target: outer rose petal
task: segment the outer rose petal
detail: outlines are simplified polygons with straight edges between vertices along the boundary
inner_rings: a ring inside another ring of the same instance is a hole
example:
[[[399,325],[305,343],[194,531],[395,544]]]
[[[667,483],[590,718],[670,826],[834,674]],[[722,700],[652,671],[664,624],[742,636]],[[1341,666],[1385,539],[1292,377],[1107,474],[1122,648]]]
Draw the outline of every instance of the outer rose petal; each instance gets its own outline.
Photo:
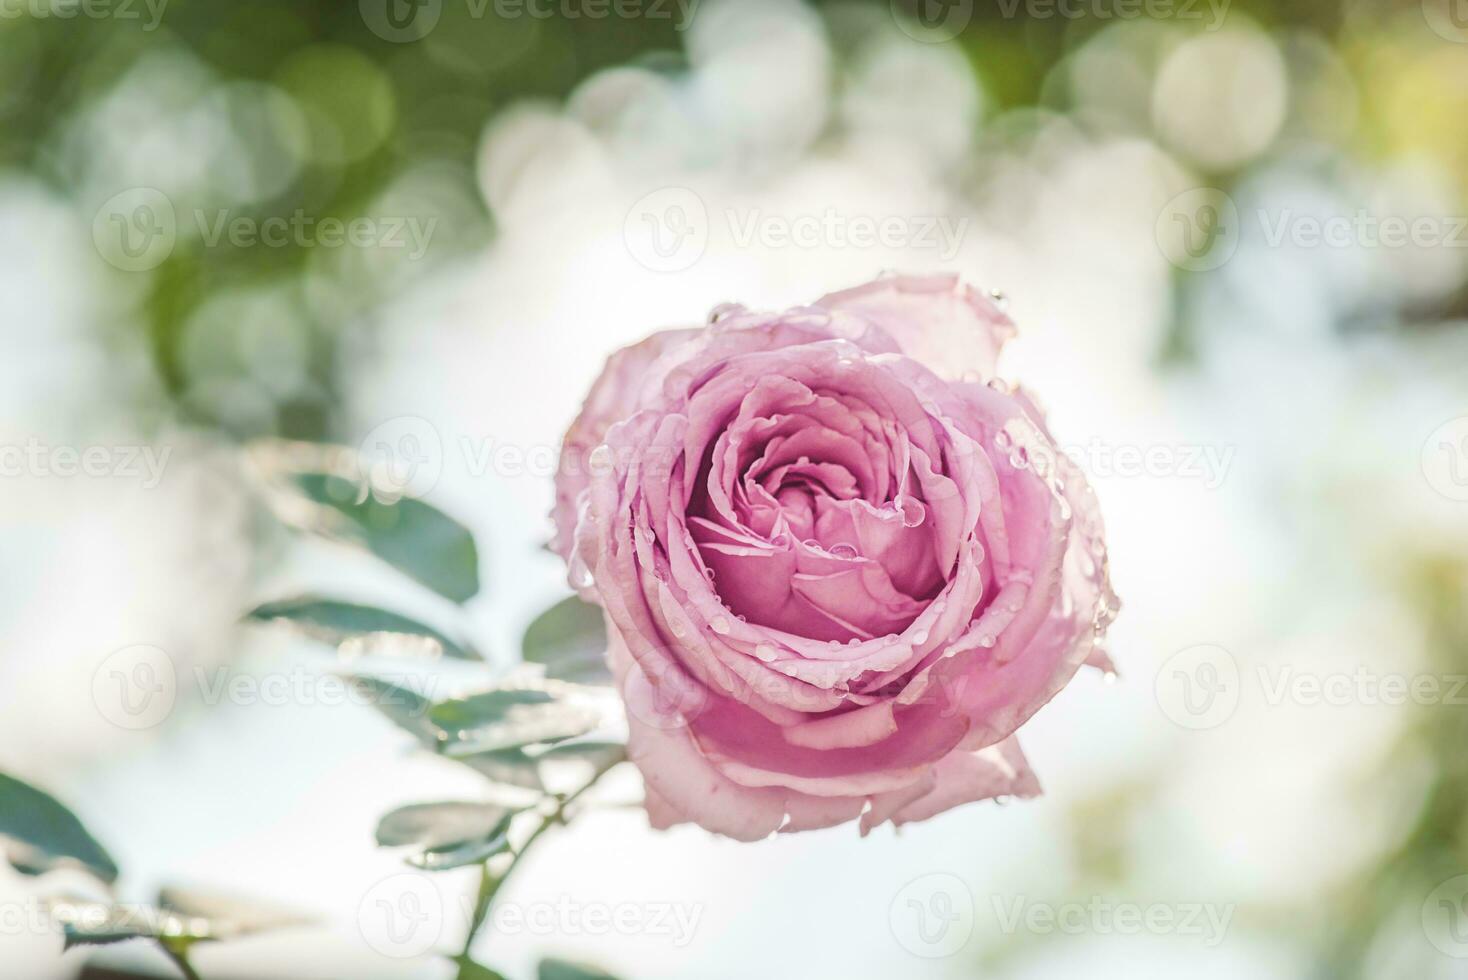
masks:
[[[551,546],[562,558],[568,560],[573,546],[579,496],[589,483],[588,455],[601,441],[610,427],[636,410],[642,392],[650,385],[655,385],[662,372],[655,370],[656,361],[667,351],[700,333],[696,328],[656,332],[638,344],[619,350],[610,356],[588,394],[580,412],[569,428],[563,442],[561,459],[556,478],[556,499],[553,512],[556,534]]]
[[[1002,345],[1016,333],[1012,322],[989,297],[960,282],[955,274],[924,276],[896,275],[822,297],[815,305],[826,310],[855,313],[886,331],[906,355],[922,363],[941,377],[952,380],[971,372],[985,379],[993,376]]]
[[[924,820],[964,803],[1004,796],[1031,798],[1041,795],[1040,785],[1023,754],[1017,738],[1011,737],[997,745],[975,752],[955,751],[936,765],[936,785],[932,792],[915,800],[897,811],[891,818],[895,825]]]

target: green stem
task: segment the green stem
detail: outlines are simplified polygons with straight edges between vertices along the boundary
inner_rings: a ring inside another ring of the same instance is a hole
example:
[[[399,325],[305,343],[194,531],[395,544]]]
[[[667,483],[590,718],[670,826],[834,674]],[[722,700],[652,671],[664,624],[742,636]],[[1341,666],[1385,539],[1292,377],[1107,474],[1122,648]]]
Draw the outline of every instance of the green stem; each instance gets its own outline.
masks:
[[[170,958],[186,980],[203,980],[190,963],[186,951],[182,949],[176,950],[160,940],[159,945],[165,954]]]
[[[623,760],[619,759],[596,770],[587,782],[560,800],[554,811],[543,819],[515,852],[511,862],[502,873],[496,876],[490,872],[488,861],[482,866],[480,882],[468,933],[460,956],[460,960],[467,960],[480,931],[487,921],[494,901],[506,882],[536,841],[551,827],[568,823],[567,813],[572,804],[595,785],[604,775]]]

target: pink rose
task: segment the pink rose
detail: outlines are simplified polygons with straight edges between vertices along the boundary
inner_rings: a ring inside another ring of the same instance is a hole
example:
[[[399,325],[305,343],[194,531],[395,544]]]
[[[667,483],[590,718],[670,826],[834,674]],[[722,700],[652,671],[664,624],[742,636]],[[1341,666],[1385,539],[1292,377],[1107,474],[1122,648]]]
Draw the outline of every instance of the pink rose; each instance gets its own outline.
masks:
[[[565,439],[555,518],[574,588],[606,612],[612,668],[629,712],[629,754],[645,777],[649,817],[658,828],[687,821],[743,841],[859,819],[863,833],[884,821],[919,821],[967,801],[1040,792],[1013,733],[1087,662],[1110,666],[1096,644],[1116,610],[1095,496],[1076,466],[1058,451],[1033,400],[995,378],[995,361],[1013,326],[991,299],[948,276],[885,278],[778,315],[721,306],[706,328],[661,332],[612,356]]]

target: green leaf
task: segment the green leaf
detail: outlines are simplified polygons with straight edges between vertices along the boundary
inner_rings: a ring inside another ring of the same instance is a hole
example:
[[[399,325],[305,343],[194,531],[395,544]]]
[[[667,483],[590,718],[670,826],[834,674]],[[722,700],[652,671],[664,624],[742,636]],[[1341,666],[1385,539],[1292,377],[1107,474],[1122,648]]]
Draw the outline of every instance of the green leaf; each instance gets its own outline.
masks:
[[[522,654],[525,661],[544,665],[547,677],[587,683],[606,683],[611,679],[605,663],[607,640],[602,612],[599,608],[573,596],[559,602],[537,617],[526,630],[522,642]]]
[[[443,871],[482,864],[492,857],[509,849],[508,834],[492,838],[430,849],[408,859],[410,865],[425,871]]]
[[[446,729],[465,728],[492,723],[503,719],[511,709],[519,706],[545,704],[554,701],[553,695],[538,689],[515,689],[507,688],[490,690],[464,698],[447,700],[433,705],[430,716],[436,724]]]
[[[415,644],[426,648],[420,652],[431,657],[440,653],[456,659],[479,659],[476,655],[434,629],[405,616],[385,610],[345,601],[308,596],[299,597],[262,604],[247,615],[248,619],[264,622],[287,621],[313,637],[334,645],[355,641],[367,648],[356,652],[379,652],[383,641],[395,652],[414,652]]]
[[[61,867],[81,867],[107,883],[114,881],[119,873],[115,862],[72,813],[49,795],[0,772],[0,849],[16,869],[25,874],[36,875]]]
[[[454,802],[437,802],[409,805],[393,810],[380,819],[375,838],[379,846],[393,847],[414,845],[432,848],[488,837],[497,834],[505,820],[517,811],[511,808],[489,803]]]
[[[454,980],[507,980],[504,976],[498,972],[464,957],[459,957],[454,960],[459,968]]]
[[[380,820],[376,833],[378,846],[391,847],[413,846],[423,850],[409,859],[409,863],[424,870],[445,870],[480,863],[508,848],[508,834],[512,818],[518,810],[493,804],[458,802],[441,802],[406,806],[388,813]]]
[[[153,939],[167,942],[176,947],[218,938],[207,919],[182,914],[153,906],[141,905],[117,905],[88,901],[54,900],[47,903],[52,920],[62,925],[64,951],[82,945],[106,945],[136,939]]]
[[[538,756],[538,760],[561,760],[580,761],[588,763],[599,773],[626,759],[626,745],[618,742],[602,741],[567,742],[552,746]]]
[[[541,959],[538,969],[538,980],[618,980],[615,976],[596,966],[554,958]]]
[[[599,712],[589,706],[557,698],[543,690],[496,689],[467,697],[438,703],[430,712],[430,720],[448,733],[449,740],[442,748],[451,755],[463,756],[573,738],[593,730],[600,722]]]
[[[385,680],[368,675],[346,675],[347,681],[356,687],[360,695],[367,699],[373,707],[400,727],[414,735],[425,746],[437,750],[448,735],[429,719],[432,703],[429,699]]]
[[[412,498],[386,499],[377,495],[368,484],[339,475],[323,472],[296,473],[293,484],[313,502],[330,508],[343,518],[324,529],[328,534],[364,547],[372,554],[439,594],[455,602],[465,602],[479,592],[478,555],[472,535],[462,524],[425,502]]]
[[[209,937],[217,939],[233,938],[286,928],[313,924],[315,920],[299,911],[249,897],[231,894],[168,887],[160,890],[159,903],[161,908],[184,919],[207,922]]]
[[[530,756],[520,747],[448,756],[458,762],[465,764],[493,782],[533,790],[544,791],[544,785],[540,776],[538,759]]]
[[[164,888],[157,905],[120,905],[83,900],[57,899],[47,902],[51,918],[62,926],[64,950],[80,945],[106,945],[140,938],[156,940],[175,950],[183,950],[197,942],[231,939],[271,930],[310,924],[312,920],[294,911],[240,897]]]

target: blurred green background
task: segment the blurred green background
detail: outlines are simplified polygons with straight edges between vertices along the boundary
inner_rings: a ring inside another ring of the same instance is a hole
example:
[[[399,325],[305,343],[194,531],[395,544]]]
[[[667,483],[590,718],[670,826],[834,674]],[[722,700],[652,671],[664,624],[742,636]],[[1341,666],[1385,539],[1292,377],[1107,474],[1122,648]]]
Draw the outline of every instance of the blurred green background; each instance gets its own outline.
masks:
[[[554,439],[599,360],[619,341],[729,298],[803,300],[877,272],[891,256],[849,258],[841,268],[731,248],[691,273],[637,278],[562,230],[606,201],[620,260],[626,201],[577,170],[589,158],[636,186],[709,186],[774,214],[849,174],[818,166],[853,159],[898,212],[969,214],[982,247],[947,263],[1016,292],[1016,319],[1037,338],[1040,388],[1075,437],[1233,447],[1240,461],[1217,495],[1193,494],[1167,474],[1099,481],[1126,610],[1113,645],[1128,695],[1078,722],[1042,714],[1057,747],[1087,723],[1103,732],[1070,775],[1041,776],[1056,793],[1013,874],[1046,896],[1187,899],[1195,861],[1225,872],[1203,880],[1237,905],[1232,931],[1254,945],[1201,973],[1329,977],[1462,976],[1468,940],[1425,925],[1434,889],[1468,870],[1468,707],[1440,701],[1357,715],[1319,706],[1238,716],[1221,735],[1178,731],[1155,717],[1167,655],[1191,643],[1224,642],[1245,664],[1319,662],[1452,680],[1468,672],[1468,444],[1433,434],[1468,404],[1468,14],[1460,0],[1127,3],[1123,0],[658,4],[668,15],[588,16],[591,0],[521,5],[490,0],[96,3],[0,2],[0,237],[12,444],[54,425],[68,436],[110,426],[220,453],[260,435],[357,443],[367,418],[419,410],[415,395],[546,385],[545,404],[524,408],[525,443]],[[227,468],[177,506],[109,512],[102,498],[53,497],[50,484],[8,485],[5,579],[19,596],[4,610],[16,738],[35,721],[17,710],[62,662],[25,659],[55,621],[92,617],[95,634],[60,636],[55,649],[109,650],[186,605],[223,656],[236,656],[233,612],[254,582],[257,530],[235,504]],[[553,597],[560,569],[529,555],[549,493],[546,480],[531,489],[450,488],[450,509],[492,508],[488,598],[513,608],[480,617],[491,634]],[[1176,975],[1197,965],[1191,954],[1081,944],[1053,934],[981,937],[934,975]],[[100,758],[70,746],[55,763],[96,807],[122,794]],[[425,296],[462,296],[471,311],[491,307],[521,285],[483,325],[445,334]],[[172,551],[207,552],[208,575],[184,578],[173,561],[141,605],[129,588]],[[1428,222],[1439,238],[1384,248],[1361,216]],[[1322,246],[1288,223],[1302,216],[1348,221],[1347,242]],[[238,220],[289,230],[279,246],[217,232]],[[367,222],[361,241],[323,248],[323,222]],[[117,601],[75,610],[59,581]],[[463,410],[482,426],[509,416],[493,398]],[[894,846],[877,865],[902,878],[912,861]],[[1207,213],[1192,202],[1176,227],[1174,203],[1207,188]],[[1318,875],[1270,863],[1308,852]],[[761,72],[720,58],[770,57]],[[949,822],[945,842],[983,833]],[[766,920],[786,921],[772,886]],[[689,976],[664,961],[647,974]],[[123,546],[123,524],[146,538]]]

